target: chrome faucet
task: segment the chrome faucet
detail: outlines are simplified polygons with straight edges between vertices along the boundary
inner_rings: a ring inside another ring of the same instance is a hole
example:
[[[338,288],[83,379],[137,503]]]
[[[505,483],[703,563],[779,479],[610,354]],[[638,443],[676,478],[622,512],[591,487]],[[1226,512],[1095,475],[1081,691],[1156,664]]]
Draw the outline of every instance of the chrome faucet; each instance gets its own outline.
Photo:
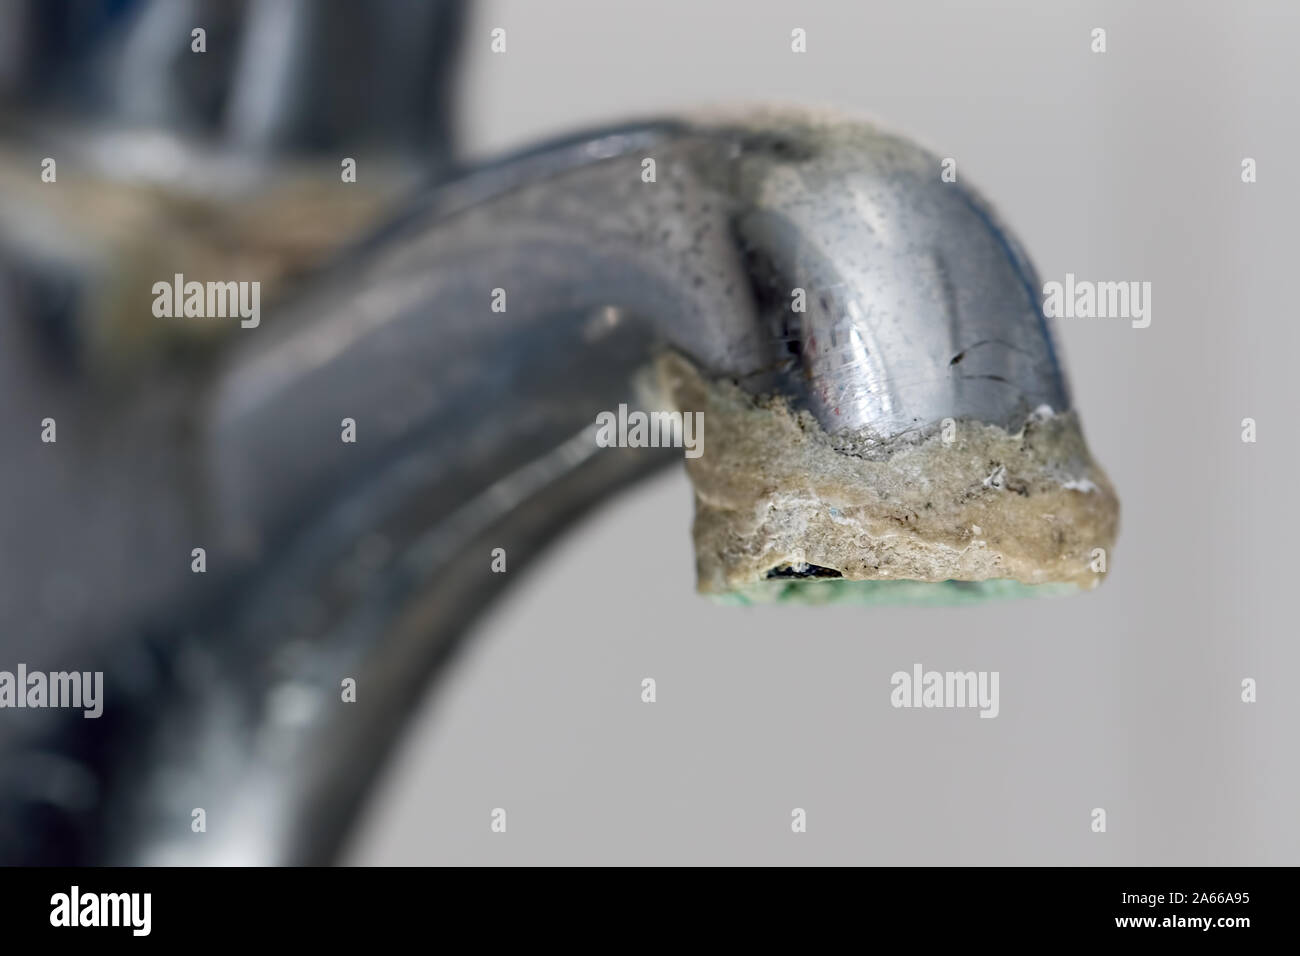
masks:
[[[285,269],[284,294],[255,330],[228,324],[218,342],[120,360],[115,340],[35,295],[54,273],[97,302],[111,283],[87,277],[76,257],[39,254],[10,229],[6,334],[40,339],[71,368],[3,384],[18,397],[4,423],[20,469],[56,468],[58,481],[27,491],[26,509],[81,507],[88,520],[53,523],[62,543],[27,571],[28,594],[7,594],[6,632],[51,633],[48,667],[105,671],[103,717],[0,710],[0,860],[54,863],[320,863],[332,861],[403,723],[481,609],[592,504],[682,457],[680,448],[600,448],[591,431],[599,413],[619,407],[704,407],[704,461],[745,463],[730,413],[783,417],[855,469],[954,445],[948,431],[1002,435],[1023,450],[1054,416],[1068,433],[1041,467],[1095,482],[1093,495],[1068,489],[1056,548],[1071,562],[1114,537],[1115,498],[1072,430],[1069,394],[1029,260],[983,199],[940,175],[940,160],[905,140],[840,115],[786,111],[672,119],[587,132],[477,167],[448,172],[443,151],[383,227],[353,245],[313,251],[311,269]],[[845,542],[788,540],[778,561],[702,503],[695,528],[702,590],[754,594],[770,581],[783,587],[886,578],[893,568],[920,568],[872,540],[873,563],[835,562]],[[234,195],[284,168],[284,142],[302,143],[303,88],[281,78],[265,96],[243,91],[225,169]],[[914,532],[935,583],[972,548],[1025,584],[1078,581],[1033,550],[1016,558],[1020,533],[1013,520],[1002,548],[954,527]],[[295,37],[324,35],[303,21],[316,4],[271,3],[250,7],[266,48],[289,50]],[[814,481],[780,506],[799,516],[859,508],[855,536],[891,517]],[[35,396],[60,406],[58,442],[39,446]],[[183,153],[194,140],[154,114],[148,128]],[[386,127],[406,159],[414,107]],[[121,384],[133,362],[153,362],[147,388]],[[822,467],[777,447],[791,476]],[[992,467],[989,502],[1034,497],[1005,490]],[[10,538],[5,567],[24,562],[23,538]],[[507,555],[509,573],[492,572],[494,549]],[[775,518],[763,535],[794,534]],[[175,189],[204,188],[193,171]],[[697,490],[719,477],[697,472]]]

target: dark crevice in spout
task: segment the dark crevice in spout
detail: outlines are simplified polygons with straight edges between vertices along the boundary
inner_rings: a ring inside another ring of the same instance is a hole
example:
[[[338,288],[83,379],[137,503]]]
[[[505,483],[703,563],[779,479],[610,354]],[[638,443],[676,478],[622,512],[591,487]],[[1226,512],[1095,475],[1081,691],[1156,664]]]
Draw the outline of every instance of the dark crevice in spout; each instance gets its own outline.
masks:
[[[797,567],[792,567],[788,565],[783,565],[769,570],[766,575],[766,579],[777,579],[842,578],[841,572],[835,569],[811,564],[807,564]]]

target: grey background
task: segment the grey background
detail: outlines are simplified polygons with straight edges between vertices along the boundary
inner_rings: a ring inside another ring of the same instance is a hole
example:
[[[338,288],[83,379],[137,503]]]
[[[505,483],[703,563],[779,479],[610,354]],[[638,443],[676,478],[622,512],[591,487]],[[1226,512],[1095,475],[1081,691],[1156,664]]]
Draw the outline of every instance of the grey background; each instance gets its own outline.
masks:
[[[487,614],[448,682],[431,690],[347,855],[351,863],[1300,864],[1300,783],[1295,746],[1297,653],[1291,548],[1297,526],[1295,222],[1300,151],[1300,5],[1292,3],[800,2],[789,0],[495,0],[478,5],[469,36],[463,132],[483,155],[583,125],[724,102],[777,100],[861,110],[959,163],[959,174],[990,197],[1032,254],[1043,277],[1152,282],[1152,326],[1136,331],[1124,320],[1062,320],[1058,329],[1090,443],[1121,493],[1124,518],[1109,580],[1092,595],[955,609],[726,608],[693,594],[690,487],[680,469],[606,505]],[[889,675],[918,661],[928,668],[1001,671],[1001,716],[890,708]],[[507,28],[508,54],[489,53],[489,30]],[[1259,681],[1259,703],[1240,703],[1241,678]],[[790,29],[808,30],[808,53],[789,52]],[[508,810],[508,833],[489,832],[491,808]],[[1108,29],[1108,53],[1090,53],[1090,30]],[[1240,182],[1242,157],[1258,160],[1259,183]],[[1258,420],[1258,444],[1240,442],[1240,420]],[[1091,808],[1108,810],[1108,833],[1090,832]],[[807,809],[808,833],[790,833],[790,810]],[[640,680],[657,679],[659,702],[641,703]]]

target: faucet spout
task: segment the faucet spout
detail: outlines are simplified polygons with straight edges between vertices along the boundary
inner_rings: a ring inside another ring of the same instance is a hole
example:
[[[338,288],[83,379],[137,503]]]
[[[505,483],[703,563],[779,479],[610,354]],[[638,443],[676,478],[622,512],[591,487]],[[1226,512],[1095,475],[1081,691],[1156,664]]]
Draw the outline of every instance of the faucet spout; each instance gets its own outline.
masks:
[[[687,463],[697,492],[695,539],[701,591],[753,597],[760,588],[821,580],[1096,582],[1078,564],[1093,547],[1109,548],[1115,529],[1115,495],[1086,452],[1028,258],[985,203],[964,185],[942,181],[939,160],[908,142],[851,119],[794,112],[652,123],[583,135],[470,171],[428,193],[380,234],[336,260],[311,287],[250,332],[206,392],[198,442],[207,502],[195,525],[221,584],[184,603],[151,632],[153,678],[141,680],[137,658],[119,658],[105,693],[137,702],[105,732],[93,767],[104,795],[90,815],[112,814],[113,827],[82,822],[74,855],[79,861],[319,863],[335,857],[395,735],[478,612],[590,504],[683,456],[682,449],[602,447],[593,436],[597,415],[622,406],[703,412],[702,454]],[[190,818],[199,806],[232,837],[196,841]],[[499,551],[509,573],[493,573]]]

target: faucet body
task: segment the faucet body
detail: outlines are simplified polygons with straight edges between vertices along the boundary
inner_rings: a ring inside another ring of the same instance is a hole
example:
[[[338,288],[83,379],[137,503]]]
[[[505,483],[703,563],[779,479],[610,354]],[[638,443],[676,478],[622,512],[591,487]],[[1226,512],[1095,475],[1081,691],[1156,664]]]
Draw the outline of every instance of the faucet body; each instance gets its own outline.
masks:
[[[127,516],[66,530],[65,547],[89,557],[74,582],[82,607],[113,611],[61,624],[35,596],[9,595],[8,627],[76,631],[59,639],[67,666],[105,671],[104,717],[29,712],[3,729],[0,855],[6,862],[117,863],[322,863],[333,859],[404,721],[482,608],[590,505],[682,456],[679,449],[599,448],[591,431],[598,412],[657,401],[642,385],[646,369],[666,350],[683,356],[708,375],[809,412],[829,435],[852,433],[870,445],[930,431],[948,416],[1013,428],[1037,407],[1069,408],[1068,393],[1025,256],[981,200],[962,185],[941,182],[939,160],[905,141],[853,120],[791,113],[649,123],[580,135],[463,173],[423,192],[372,238],[337,253],[301,291],[275,306],[216,363],[103,411],[79,404],[87,429],[65,429],[47,452],[91,478],[58,486],[100,501],[93,514]],[[110,564],[151,583],[116,601]],[[27,408],[8,421],[16,434],[35,421]],[[203,547],[207,571],[191,573],[190,554]],[[507,554],[508,574],[491,571],[496,548]],[[33,488],[29,504],[53,509],[51,497]],[[344,420],[355,422],[356,442],[341,441]],[[201,807],[209,833],[190,825]],[[789,307],[803,289],[806,310]]]

